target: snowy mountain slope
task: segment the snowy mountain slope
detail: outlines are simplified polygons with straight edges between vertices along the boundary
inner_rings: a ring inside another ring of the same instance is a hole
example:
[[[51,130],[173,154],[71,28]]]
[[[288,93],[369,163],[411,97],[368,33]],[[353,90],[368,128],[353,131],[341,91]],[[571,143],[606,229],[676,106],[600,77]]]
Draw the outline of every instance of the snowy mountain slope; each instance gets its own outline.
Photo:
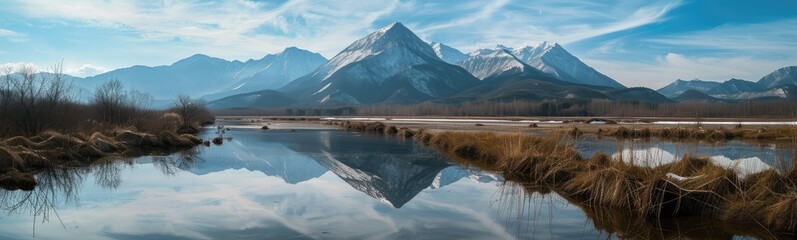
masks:
[[[552,75],[563,81],[571,82],[588,85],[601,86],[605,86],[615,88],[625,88],[622,84],[590,67],[571,54],[558,44],[546,41],[535,47],[529,46],[514,50],[513,54],[526,63],[544,72]]]
[[[259,60],[253,60],[247,61],[247,66],[236,74],[242,76],[248,76],[236,82],[230,86],[218,92],[202,97],[208,100],[214,100],[237,94],[261,90],[277,89],[286,85],[291,81],[307,74],[314,70],[328,60],[317,53],[312,52],[294,47],[290,47],[277,54],[270,54]]]
[[[441,43],[432,42],[431,45],[437,56],[446,62],[452,64],[456,64],[461,61],[466,59],[470,56],[456,49]]]
[[[679,79],[655,91],[669,98],[675,98],[679,96],[685,92],[689,90],[696,90],[704,93],[711,89],[717,87],[722,83],[711,81],[706,81],[698,79],[688,80],[683,80]]]
[[[471,53],[468,58],[457,64],[462,67],[476,77],[482,80],[510,75],[515,75],[519,74],[530,78],[553,79],[551,76],[525,63],[512,54],[508,49],[500,48],[494,49],[480,49]]]
[[[296,96],[312,104],[334,105],[379,103],[384,101],[394,93],[403,87],[410,87],[425,94],[431,98],[449,95],[452,92],[457,92],[478,84],[478,80],[459,67],[446,63],[437,56],[432,47],[422,40],[400,23],[393,23],[356,41],[330,60],[311,73],[292,82],[280,89],[290,95]]]
[[[760,86],[769,88],[788,84],[797,85],[797,66],[787,66],[789,67],[784,67],[774,71],[761,79],[757,82]]]

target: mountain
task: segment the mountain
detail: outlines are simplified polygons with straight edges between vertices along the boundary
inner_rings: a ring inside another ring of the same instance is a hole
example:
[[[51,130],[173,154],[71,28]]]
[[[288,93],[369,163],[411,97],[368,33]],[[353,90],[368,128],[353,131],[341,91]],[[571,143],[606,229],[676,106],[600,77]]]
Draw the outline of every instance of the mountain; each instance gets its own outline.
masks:
[[[724,100],[712,97],[705,93],[698,90],[692,89],[688,89],[678,96],[672,99],[676,102],[693,102],[712,103],[727,102]]]
[[[178,61],[170,65],[152,67],[139,65],[115,70],[85,79],[93,87],[111,79],[119,79],[127,87],[150,93],[156,99],[172,99],[179,94],[188,94],[194,97],[206,96],[212,93],[211,97],[218,98],[225,96],[224,92],[220,95],[218,91],[234,93],[261,90],[263,89],[258,87],[278,87],[297,77],[307,73],[314,69],[314,65],[319,65],[325,60],[320,55],[296,48],[289,48],[281,53],[268,55],[259,60],[237,61],[230,61],[201,54],[197,54]]]
[[[327,169],[319,165],[312,157],[305,154],[296,152],[289,148],[287,144],[295,143],[304,139],[295,135],[300,134],[305,137],[318,135],[320,133],[302,133],[279,131],[271,131],[265,137],[261,129],[234,129],[226,134],[232,138],[225,140],[223,145],[203,150],[202,154],[197,156],[188,165],[181,168],[198,175],[203,175],[233,169],[244,169],[261,172],[266,175],[277,177],[290,184],[295,184],[319,177],[326,173]]]
[[[652,103],[667,103],[671,102],[668,98],[654,90],[648,88],[642,87],[631,87],[633,88],[618,89],[607,91],[606,95],[610,96],[613,100],[624,101],[636,101]]]
[[[393,23],[354,42],[330,60],[309,74],[293,81],[280,90],[309,104],[319,104],[323,106],[337,105],[382,103],[388,100],[414,102],[418,99],[404,99],[403,96],[434,98],[449,96],[479,84],[479,80],[460,67],[445,62],[438,57],[433,48],[400,23]]]
[[[213,100],[237,94],[260,90],[278,89],[286,85],[293,80],[309,73],[328,60],[317,53],[312,52],[294,47],[290,47],[277,54],[269,54],[259,60],[250,60],[246,62],[258,62],[257,67],[252,67],[256,64],[246,64],[247,68],[240,72],[244,75],[250,76],[236,82],[231,86],[216,93],[203,97],[207,100]],[[245,71],[254,71],[254,74]]]
[[[615,88],[626,88],[622,84],[590,67],[571,54],[558,44],[546,41],[535,47],[529,46],[519,49],[513,51],[513,55],[530,65],[561,80],[576,83],[587,85],[604,86]]]
[[[400,208],[422,191],[430,187],[442,170],[452,166],[445,157],[432,149],[424,147],[414,142],[395,138],[385,138],[377,136],[365,136],[357,134],[342,134],[336,131],[298,131],[294,132],[274,131],[266,135],[276,134],[285,136],[281,141],[284,146],[299,154],[309,157],[316,161],[319,165],[333,173],[355,189],[395,208]],[[260,134],[263,139],[271,138]]]
[[[757,82],[763,87],[770,88],[775,87],[781,85],[791,84],[793,85],[797,84],[797,66],[787,66],[789,67],[784,67],[777,70],[765,76]]]
[[[476,77],[482,80],[491,79],[497,79],[506,76],[519,74],[526,77],[544,79],[554,79],[553,77],[527,64],[512,54],[509,49],[498,47],[494,49],[479,49],[470,54],[470,56],[457,64],[462,67]]]
[[[657,90],[661,94],[669,98],[675,98],[679,96],[685,92],[689,90],[696,90],[701,92],[705,92],[720,85],[722,83],[711,81],[706,81],[698,79],[690,80],[683,80],[679,79]]]
[[[483,84],[464,91],[451,97],[435,100],[435,102],[444,103],[456,103],[486,101],[494,101],[507,102],[517,100],[535,101],[553,99],[612,99],[600,91],[612,90],[607,87],[599,87],[547,79],[528,78],[521,73],[515,75],[506,76],[488,81]]]
[[[259,91],[233,95],[209,102],[207,107],[214,109],[237,108],[273,108],[290,106],[296,103],[298,101],[283,93],[273,90],[262,90]]]
[[[431,45],[436,55],[444,61],[450,64],[456,64],[464,59],[468,58],[468,55],[454,48],[448,46],[441,43],[432,42]]]
[[[797,99],[797,85],[792,85],[789,84],[758,91],[745,92],[741,92],[732,94],[712,95],[714,97],[730,100],[760,100],[783,99]]]
[[[705,92],[706,93],[713,96],[730,95],[746,92],[758,92],[764,90],[766,90],[757,84],[757,83],[749,81],[738,79],[730,79],[711,89]]]
[[[238,71],[242,68],[241,64],[200,54],[197,54],[182,60],[178,61],[171,65],[152,67],[138,65],[132,67],[119,69],[88,78],[87,80],[97,85],[111,79],[119,79],[127,87],[150,93],[157,99],[170,99],[179,94],[190,94],[195,97],[210,93],[231,83]]]

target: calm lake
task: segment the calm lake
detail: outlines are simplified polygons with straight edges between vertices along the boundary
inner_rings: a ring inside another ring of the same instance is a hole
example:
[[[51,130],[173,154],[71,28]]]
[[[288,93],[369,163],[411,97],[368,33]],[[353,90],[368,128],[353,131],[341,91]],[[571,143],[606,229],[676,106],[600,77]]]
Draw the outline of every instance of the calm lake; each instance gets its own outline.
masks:
[[[189,151],[163,156],[149,156],[130,159],[118,159],[88,168],[54,170],[36,175],[40,185],[32,192],[0,190],[0,238],[19,239],[251,239],[275,238],[280,239],[554,239],[656,238],[685,237],[726,239],[767,236],[766,231],[747,226],[743,228],[705,219],[669,219],[653,222],[628,217],[622,210],[594,209],[570,202],[558,194],[506,181],[496,174],[458,165],[435,151],[409,140],[337,130],[285,130],[233,129],[224,136],[232,137],[221,146],[199,147]],[[576,143],[585,154],[600,151],[622,156],[653,156],[665,163],[687,152],[705,155],[726,163],[744,162],[750,172],[773,166],[783,159],[792,159],[792,151],[788,146],[748,144],[734,141],[723,145],[629,142],[619,144],[613,141],[592,139]],[[208,130],[204,138],[215,135]]]

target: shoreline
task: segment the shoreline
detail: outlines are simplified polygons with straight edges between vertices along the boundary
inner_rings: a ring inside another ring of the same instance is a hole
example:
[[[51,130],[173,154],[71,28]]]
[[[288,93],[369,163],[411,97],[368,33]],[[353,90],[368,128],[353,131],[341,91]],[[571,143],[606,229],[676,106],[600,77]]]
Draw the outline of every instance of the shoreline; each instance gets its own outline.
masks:
[[[707,157],[694,157],[686,156],[672,163],[654,167],[640,166],[598,152],[589,157],[582,158],[576,148],[561,139],[568,137],[563,135],[552,135],[541,137],[516,133],[432,131],[387,125],[380,122],[339,122],[333,124],[351,131],[365,132],[405,138],[413,138],[424,146],[431,147],[447,155],[456,162],[499,173],[507,180],[544,189],[549,192],[554,192],[588,206],[628,209],[638,217],[658,219],[677,216],[689,216],[704,217],[733,223],[758,225],[779,234],[793,234],[797,229],[797,181],[797,161],[782,171],[772,169],[741,177],[733,167],[729,169],[715,164]]]
[[[201,139],[189,134],[177,134],[172,132],[164,131],[157,135],[130,131],[118,132],[112,136],[106,136],[96,131],[90,137],[82,134],[71,135],[54,132],[47,132],[28,138],[19,136],[6,139],[0,139],[0,188],[8,190],[22,190],[29,191],[35,188],[37,183],[33,176],[44,169],[87,166],[106,158],[122,156],[126,157],[146,155],[158,152],[173,152],[192,148],[203,143]]]
[[[435,119],[444,119],[448,121],[416,121],[420,119],[431,119],[425,118],[358,117],[352,118],[297,117],[262,117],[223,116],[217,118],[217,122],[227,125],[242,126],[256,128],[267,126],[271,128],[297,129],[302,128],[314,129],[338,123],[351,122],[366,122],[371,123],[380,122],[400,128],[423,129],[434,131],[481,132],[510,133],[521,133],[534,136],[544,136],[552,134],[569,134],[577,129],[573,134],[578,135],[589,135],[601,138],[607,138],[643,140],[656,138],[661,140],[675,142],[703,141],[712,142],[722,142],[732,140],[751,141],[767,143],[778,142],[797,143],[797,125],[790,125],[795,122],[781,122],[786,124],[776,124],[772,121],[749,121],[742,124],[721,125],[675,124],[671,121],[678,119],[685,121],[688,119],[676,118],[665,119],[659,118],[650,120],[667,121],[661,124],[654,124],[637,121],[630,122],[628,118],[566,118],[553,117],[531,118],[479,118],[486,121],[475,121],[471,118],[431,118]],[[598,124],[585,123],[590,120],[597,120],[608,121],[608,123]],[[711,121],[726,121],[729,119],[707,119]]]

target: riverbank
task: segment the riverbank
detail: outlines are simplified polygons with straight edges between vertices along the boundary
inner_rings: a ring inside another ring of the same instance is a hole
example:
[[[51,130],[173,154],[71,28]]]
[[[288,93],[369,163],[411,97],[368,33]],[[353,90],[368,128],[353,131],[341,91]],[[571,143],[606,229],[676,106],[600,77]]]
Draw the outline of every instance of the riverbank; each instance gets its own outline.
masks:
[[[452,117],[426,118],[384,117],[380,116],[370,117],[277,117],[223,116],[216,120],[226,125],[258,128],[266,125],[270,128],[318,128],[323,124],[350,122],[381,122],[398,128],[421,129],[433,131],[519,133],[535,136],[545,136],[553,134],[573,134],[580,136],[587,135],[603,138],[632,139],[644,139],[657,138],[668,141],[699,141],[720,142],[732,140],[779,142],[797,142],[797,122],[789,119],[721,119],[657,118],[588,118],[566,117],[511,118],[487,117],[474,118]]]
[[[156,135],[125,130],[124,131],[114,132],[110,137],[98,132],[88,136],[81,134],[67,135],[50,131],[28,138],[19,136],[0,140],[0,187],[9,190],[32,190],[36,185],[36,181],[33,175],[43,169],[65,167],[77,167],[89,165],[96,161],[107,157],[122,156],[126,157],[157,153],[173,152],[193,147],[202,144],[202,140],[190,134],[178,134],[168,131],[163,131]]]
[[[593,206],[627,209],[641,217],[652,218],[663,218],[677,216],[697,216],[709,219],[760,225],[779,233],[794,234],[797,224],[797,162],[781,169],[771,169],[745,176],[740,175],[735,169],[716,165],[707,158],[686,156],[678,161],[654,167],[641,166],[597,152],[589,158],[582,158],[576,149],[565,140],[571,136],[556,134],[541,137],[519,133],[505,134],[489,132],[416,130],[377,122],[363,123],[341,122],[336,124],[350,130],[414,138],[423,144],[437,149],[459,162],[501,173],[506,179],[548,189],[578,202]]]

